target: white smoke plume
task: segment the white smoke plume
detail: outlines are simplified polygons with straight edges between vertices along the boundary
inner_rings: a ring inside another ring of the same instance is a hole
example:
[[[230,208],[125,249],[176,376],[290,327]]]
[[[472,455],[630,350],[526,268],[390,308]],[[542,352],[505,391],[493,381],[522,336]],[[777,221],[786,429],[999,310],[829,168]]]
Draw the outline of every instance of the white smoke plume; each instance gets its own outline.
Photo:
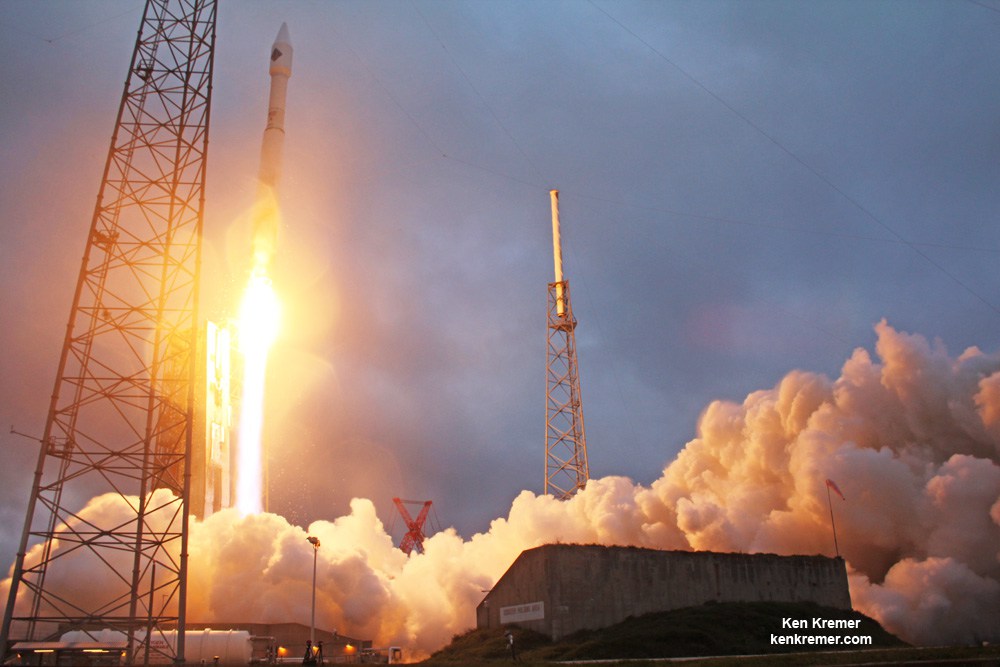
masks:
[[[425,553],[406,556],[395,548],[369,500],[353,500],[350,515],[300,528],[271,513],[242,518],[235,510],[218,513],[192,527],[188,617],[194,621],[308,621],[313,553],[305,535],[319,536],[317,625],[387,645],[404,645],[413,657],[429,653],[475,623],[475,605],[523,549],[554,541],[678,549],[834,555],[825,480],[834,479],[847,500],[833,496],[841,553],[848,563],[853,604],[910,643],[931,644],[1000,641],[1000,455],[1000,356],[972,348],[953,359],[941,344],[896,331],[883,321],[877,325],[877,361],[863,348],[855,351],[835,381],[810,372],[792,371],[773,388],[752,393],[741,404],[713,401],[701,416],[697,435],[649,488],[619,476],[596,479],[565,503],[524,491],[514,500],[507,517],[494,520],[488,531],[465,541],[450,528],[427,539]],[[107,511],[107,499],[97,499],[82,514]]]

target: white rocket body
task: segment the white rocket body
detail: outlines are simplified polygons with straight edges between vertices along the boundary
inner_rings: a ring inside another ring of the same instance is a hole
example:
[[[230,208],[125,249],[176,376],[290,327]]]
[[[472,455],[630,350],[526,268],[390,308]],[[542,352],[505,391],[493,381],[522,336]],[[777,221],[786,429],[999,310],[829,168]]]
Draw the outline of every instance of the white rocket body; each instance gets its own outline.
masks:
[[[271,51],[269,72],[271,81],[266,126],[264,130],[258,178],[259,186],[257,210],[254,217],[253,250],[255,268],[268,268],[272,261],[277,247],[278,220],[275,190],[280,179],[284,137],[285,112],[288,81],[291,75],[293,55],[287,24],[282,23]]]

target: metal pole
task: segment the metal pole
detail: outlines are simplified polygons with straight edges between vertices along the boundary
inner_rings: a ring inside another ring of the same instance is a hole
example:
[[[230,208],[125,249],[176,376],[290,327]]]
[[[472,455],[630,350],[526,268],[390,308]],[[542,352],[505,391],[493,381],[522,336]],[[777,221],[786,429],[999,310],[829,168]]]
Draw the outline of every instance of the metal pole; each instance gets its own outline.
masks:
[[[154,560],[152,564],[150,580],[150,590],[148,608],[143,665],[148,667],[150,663],[150,647],[153,634],[154,622],[153,624],[155,591],[156,591],[155,582],[156,568],[157,562]]]
[[[318,550],[320,546],[320,539],[314,536],[307,536],[307,541],[313,546],[314,552],[313,576],[311,614],[310,629],[310,651],[313,651],[315,647],[315,618],[316,596],[317,566],[317,562]]]
[[[826,489],[827,487],[828,502],[831,519],[831,523],[833,535],[835,546],[836,555],[839,559],[840,556],[839,551],[839,547],[837,539],[835,522],[834,518],[834,514],[832,508],[832,500],[830,492],[830,487],[828,483]]]
[[[557,312],[558,316],[563,317],[565,313],[565,306],[563,294],[563,280],[564,282],[562,263],[561,238],[558,199],[558,190],[554,189],[550,191],[550,197],[553,237],[554,269],[554,275],[556,287],[557,299]]]
[[[314,558],[313,577],[312,594],[311,617],[310,640],[315,647],[315,617],[316,595],[316,582],[317,564],[318,548],[314,548]]]

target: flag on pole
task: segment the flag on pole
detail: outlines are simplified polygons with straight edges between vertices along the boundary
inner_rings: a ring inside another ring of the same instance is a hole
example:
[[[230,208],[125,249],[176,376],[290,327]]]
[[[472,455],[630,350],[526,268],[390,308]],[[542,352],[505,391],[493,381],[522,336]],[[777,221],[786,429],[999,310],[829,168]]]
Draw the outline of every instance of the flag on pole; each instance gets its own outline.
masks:
[[[826,486],[834,491],[837,495],[841,497],[842,500],[847,501],[844,495],[837,485],[834,481],[828,478],[826,481]]]

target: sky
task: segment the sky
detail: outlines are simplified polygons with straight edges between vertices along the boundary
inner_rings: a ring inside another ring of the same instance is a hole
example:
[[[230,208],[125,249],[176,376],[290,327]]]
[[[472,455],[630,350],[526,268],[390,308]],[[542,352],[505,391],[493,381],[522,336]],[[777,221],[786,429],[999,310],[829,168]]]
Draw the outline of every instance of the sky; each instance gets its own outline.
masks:
[[[271,510],[298,526],[346,514],[352,497],[370,498],[382,522],[395,524],[392,496],[434,501],[433,523],[470,537],[504,514],[523,489],[540,493],[544,476],[546,284],[553,279],[548,190],[560,189],[565,271],[572,290],[591,476],[621,475],[649,485],[696,435],[699,418],[715,399],[738,401],[799,369],[835,377],[856,347],[874,351],[878,322],[940,342],[954,357],[972,345],[991,353],[1000,349],[1000,229],[992,223],[1000,207],[1000,1],[610,2],[269,2],[220,2],[207,184],[203,316],[234,316],[249,262],[249,219],[266,110],[269,49],[282,22],[287,22],[296,56],[288,94],[284,172],[279,194],[284,214],[274,282],[286,309],[269,370],[265,438],[271,450]],[[141,1],[0,1],[0,294],[3,316],[0,331],[0,561],[13,561],[42,429],[80,261],[142,7]]]

